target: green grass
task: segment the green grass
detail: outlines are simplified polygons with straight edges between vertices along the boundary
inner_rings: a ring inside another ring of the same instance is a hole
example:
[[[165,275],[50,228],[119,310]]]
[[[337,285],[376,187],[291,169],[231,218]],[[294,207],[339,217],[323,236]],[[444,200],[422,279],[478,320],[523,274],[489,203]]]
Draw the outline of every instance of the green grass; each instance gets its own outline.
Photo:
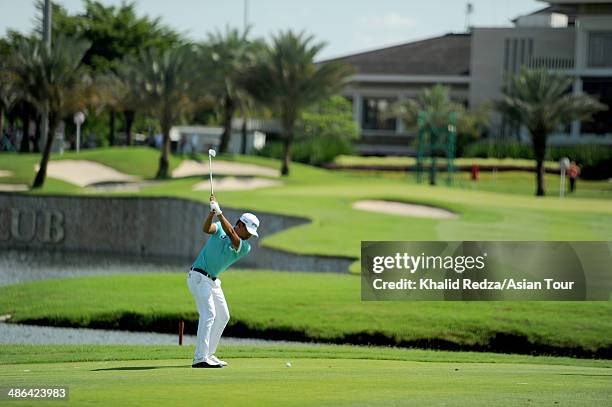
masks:
[[[605,405],[611,396],[609,365],[587,366],[571,361],[567,364],[549,364],[542,358],[506,357],[410,351],[403,350],[336,347],[276,347],[272,348],[226,347],[219,354],[231,364],[227,368],[211,370],[190,368],[192,347],[159,347],[45,346],[41,347],[1,346],[2,354],[9,357],[0,364],[0,379],[5,386],[69,386],[70,404],[125,405],[144,405],[157,404],[180,405],[267,406],[341,406],[468,405],[479,406],[502,405]],[[43,363],[49,356],[55,356],[54,363]],[[286,361],[291,361],[292,368],[286,367]],[[142,359],[148,353],[149,359]]]
[[[269,337],[274,330],[287,335],[322,341],[344,341],[356,335],[383,336],[388,344],[427,339],[441,340],[467,347],[489,345],[496,334],[501,333],[514,335],[536,346],[546,345],[561,348],[580,348],[593,351],[612,346],[612,302],[360,302],[360,281],[358,276],[287,272],[229,271],[223,274],[223,282],[232,317],[229,328],[245,326],[250,330]],[[197,321],[194,301],[186,288],[186,273],[151,273],[144,278],[140,275],[96,276],[34,282],[0,288],[0,314],[12,314],[14,322],[40,321],[50,325],[98,326],[130,328],[121,324],[140,324],[140,328],[165,329],[174,332],[176,320]]]
[[[501,193],[467,188],[449,188],[443,185],[433,187],[415,184],[411,179],[328,171],[293,163],[291,176],[284,180],[285,186],[246,191],[220,191],[216,194],[222,206],[306,217],[313,222],[270,236],[262,236],[264,245],[298,253],[359,256],[361,240],[607,240],[612,234],[612,206],[607,199],[574,198],[562,200],[554,196],[539,198],[529,195]],[[394,200],[438,206],[460,213],[460,218],[455,220],[440,220],[379,214],[352,209],[352,202],[363,199],[379,199]],[[199,179],[182,179],[142,189],[141,196],[177,196],[205,202],[208,198],[206,192],[190,190]],[[520,188],[532,188],[532,180],[528,185]]]
[[[289,177],[283,178],[284,186],[245,191],[218,191],[217,196],[222,206],[306,217],[313,222],[261,239],[264,245],[298,253],[358,256],[361,240],[607,240],[612,234],[612,207],[609,203],[609,193],[600,193],[595,190],[610,187],[604,183],[594,184],[580,183],[577,195],[564,200],[554,197],[559,178],[547,178],[551,196],[540,198],[532,196],[534,179],[532,174],[499,173],[495,180],[483,173],[483,180],[476,186],[465,180],[459,180],[456,187],[449,188],[443,185],[433,187],[414,183],[414,177],[395,174],[361,174],[330,171],[294,163]],[[440,206],[457,212],[462,216],[455,220],[440,220],[395,216],[354,210],[351,206],[353,202],[362,199],[388,199]],[[153,174],[157,161],[157,152],[149,149],[115,149],[86,151],[90,156],[82,158],[98,159],[130,174]],[[137,195],[144,196],[175,196],[207,202],[207,191],[192,191],[192,186],[199,181],[200,176],[177,180],[171,180],[145,188]],[[260,157],[224,157],[222,158],[279,168],[279,161]],[[3,155],[0,168],[9,170],[23,164],[29,157]],[[138,169],[121,168],[120,165],[132,165],[140,160],[147,161],[149,169],[134,164]],[[80,193],[82,190],[65,188],[64,193]],[[41,191],[63,192],[59,186]]]
[[[219,354],[226,358],[282,358],[288,360],[295,358],[387,360],[444,363],[505,363],[542,365],[555,365],[589,367],[612,368],[612,361],[599,359],[581,359],[566,357],[515,355],[481,352],[459,352],[368,346],[314,344],[314,345],[297,343],[284,345],[269,344],[255,345],[220,345]],[[0,365],[14,364],[110,361],[119,360],[138,360],[191,359],[194,350],[194,346],[144,345],[38,345],[0,344]]]
[[[333,171],[292,163],[290,176],[282,179],[284,186],[245,191],[218,191],[217,196],[222,206],[305,217],[313,222],[260,239],[264,245],[296,253],[352,256],[358,258],[361,240],[607,240],[612,234],[612,206],[610,202],[610,184],[603,182],[579,182],[578,193],[563,200],[557,197],[558,177],[551,175],[547,176],[548,197],[533,197],[534,180],[533,173],[482,173],[482,180],[477,183],[468,182],[466,174],[459,174],[455,187],[446,187],[441,179],[441,184],[435,187],[415,183],[414,176],[399,173],[369,174]],[[460,214],[459,220],[441,220],[396,216],[360,211],[352,208],[353,202],[362,199],[384,199],[426,204],[450,209]],[[148,176],[154,174],[158,158],[155,150],[145,148],[86,150],[79,158],[98,160],[127,173]],[[192,188],[202,177],[190,177],[185,179],[171,180],[145,188],[135,195],[143,196],[172,196],[208,202],[207,191],[193,191]],[[23,177],[23,168],[34,168],[33,155],[2,154],[0,169],[16,170],[16,178]],[[78,194],[86,191],[51,178],[45,188],[33,193],[55,193]],[[224,160],[233,160],[278,168],[279,161],[260,157],[222,156]],[[134,195],[136,193],[114,194],[106,192],[100,195]],[[71,159],[73,153],[67,154],[63,157]],[[181,158],[174,157],[172,166]],[[356,263],[351,270],[359,271]]]

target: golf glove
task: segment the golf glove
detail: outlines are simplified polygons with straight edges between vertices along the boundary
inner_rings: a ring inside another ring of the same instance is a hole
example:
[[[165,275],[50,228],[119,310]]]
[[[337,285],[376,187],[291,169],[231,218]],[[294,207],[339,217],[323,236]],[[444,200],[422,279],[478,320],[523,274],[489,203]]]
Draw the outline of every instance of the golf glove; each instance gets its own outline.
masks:
[[[217,215],[221,215],[222,213],[222,212],[219,205],[216,201],[211,201],[210,203],[210,207],[211,211],[215,213]]]

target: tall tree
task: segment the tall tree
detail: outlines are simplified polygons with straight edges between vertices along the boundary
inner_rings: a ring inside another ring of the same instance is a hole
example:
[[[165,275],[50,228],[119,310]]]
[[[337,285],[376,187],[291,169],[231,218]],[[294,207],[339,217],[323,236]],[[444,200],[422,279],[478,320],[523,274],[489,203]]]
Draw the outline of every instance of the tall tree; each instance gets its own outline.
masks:
[[[41,41],[24,39],[19,41],[11,57],[10,67],[15,77],[15,83],[22,95],[40,111],[47,110],[49,114],[49,123],[46,141],[38,172],[33,184],[33,188],[38,188],[43,186],[46,176],[47,167],[57,126],[62,117],[75,111],[85,103],[90,84],[89,75],[82,65],[82,59],[90,45],[87,41],[58,35],[50,51]]]
[[[141,52],[138,58],[132,59],[132,71],[138,73],[134,80],[143,98],[143,106],[159,118],[163,137],[157,178],[168,178],[170,145],[170,130],[173,124],[177,123],[182,115],[192,110],[196,104],[201,88],[197,83],[201,75],[199,75],[195,55],[190,46],[184,46],[164,50],[150,48]]]
[[[18,97],[17,90],[14,85],[14,80],[5,60],[0,60],[0,141],[4,135],[4,120],[5,114],[9,112],[17,101]]]
[[[117,72],[118,67],[124,57],[137,55],[143,49],[150,47],[155,47],[164,49],[181,44],[183,40],[179,34],[161,23],[160,19],[137,15],[134,2],[123,2],[119,5],[104,5],[102,1],[85,0],[85,10],[82,14],[70,15],[60,4],[53,3],[53,29],[56,36],[60,33],[78,36],[90,42],[91,46],[87,51],[83,59],[84,64],[92,68],[97,75]],[[106,102],[106,107],[109,111],[108,134],[109,144],[113,145],[115,141],[115,131],[116,113],[122,112],[124,117],[133,119],[134,113],[129,109],[125,110],[110,101]],[[37,30],[42,30],[42,21],[38,21]],[[39,8],[43,2],[39,0]]]
[[[14,122],[15,118],[19,117],[21,119],[23,135],[19,149],[20,152],[30,152],[30,142],[29,138],[30,130],[30,119],[32,118],[34,109],[32,105],[20,95],[19,90],[15,85],[15,80],[14,73],[11,72],[9,62],[10,57],[18,41],[25,40],[28,38],[14,30],[8,30],[6,38],[0,38],[0,107],[8,116],[10,121]],[[0,123],[0,134],[2,134],[3,124]],[[0,115],[0,122],[1,122],[4,116]]]
[[[291,158],[291,146],[294,140],[295,124],[301,110],[337,92],[343,87],[348,76],[352,71],[350,67],[338,61],[317,64],[313,61],[326,43],[313,43],[315,37],[306,35],[304,32],[297,34],[289,30],[273,37],[271,46],[267,47],[263,50],[261,60],[249,72],[245,77],[246,87],[256,100],[268,105],[274,112],[281,122],[283,135],[283,159],[281,171],[282,175],[288,175]]]
[[[524,126],[529,131],[536,161],[536,196],[545,196],[544,173],[544,163],[547,147],[547,137],[556,131],[563,131],[563,127],[569,124],[574,120],[589,120],[594,112],[608,109],[593,97],[585,94],[575,94],[570,92],[572,81],[570,77],[543,69],[532,70],[523,68],[518,74],[510,77],[508,86],[503,89],[503,98],[497,103],[497,109],[506,116],[509,121],[520,126]]]
[[[246,71],[255,63],[257,50],[263,44],[259,41],[252,42],[248,40],[248,28],[243,32],[227,27],[225,33],[218,31],[208,35],[208,41],[201,46],[202,63],[209,75],[209,83],[211,91],[218,99],[222,106],[222,113],[223,131],[218,152],[227,152],[232,130],[232,122],[236,109],[243,107],[247,101],[241,101],[240,97],[245,94],[241,90],[242,79]]]

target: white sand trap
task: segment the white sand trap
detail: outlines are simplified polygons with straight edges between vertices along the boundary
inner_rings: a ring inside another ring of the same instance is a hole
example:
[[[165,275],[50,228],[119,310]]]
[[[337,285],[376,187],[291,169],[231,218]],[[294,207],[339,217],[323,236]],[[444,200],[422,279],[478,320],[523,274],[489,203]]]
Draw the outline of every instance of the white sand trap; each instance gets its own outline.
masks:
[[[58,161],[49,161],[47,169],[47,176],[59,179],[82,187],[93,184],[103,182],[133,182],[139,180],[139,178],[119,172],[108,166],[95,162],[83,160],[60,160]],[[39,166],[37,164],[35,170],[38,171]]]
[[[163,183],[163,181],[148,180],[146,181],[134,182],[122,183],[124,182],[114,183],[115,182],[107,183],[100,183],[94,184],[86,188],[87,192],[95,193],[100,192],[139,192],[145,187],[154,186]]]
[[[251,190],[254,189],[281,185],[282,181],[266,179],[258,178],[247,178],[226,177],[218,179],[214,179],[213,183],[215,191]],[[210,190],[210,183],[208,180],[199,183],[193,186],[193,190]]]
[[[362,201],[358,201],[353,204],[353,208],[366,211],[395,215],[416,217],[440,219],[454,219],[458,218],[458,215],[445,209],[422,205],[388,201],[376,200],[364,200]]]
[[[14,174],[10,171],[6,170],[0,170],[0,177],[8,177],[13,175]]]
[[[232,162],[229,161],[213,160],[212,166],[213,170],[213,174],[228,175],[266,176],[271,177],[276,177],[280,176],[280,172],[274,169],[258,165]],[[172,173],[172,177],[177,178],[199,175],[208,175],[208,162],[204,162],[200,163],[192,160],[184,160]]]
[[[23,184],[0,184],[0,191],[26,191],[29,189],[27,185]]]

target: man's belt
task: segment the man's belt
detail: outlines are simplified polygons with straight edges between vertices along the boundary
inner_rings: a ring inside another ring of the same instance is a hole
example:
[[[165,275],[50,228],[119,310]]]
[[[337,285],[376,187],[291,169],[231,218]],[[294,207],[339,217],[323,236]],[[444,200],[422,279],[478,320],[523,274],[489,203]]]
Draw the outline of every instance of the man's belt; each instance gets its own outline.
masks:
[[[192,270],[197,272],[207,277],[213,281],[214,281],[218,278],[212,276],[204,270],[196,267],[192,267]]]

